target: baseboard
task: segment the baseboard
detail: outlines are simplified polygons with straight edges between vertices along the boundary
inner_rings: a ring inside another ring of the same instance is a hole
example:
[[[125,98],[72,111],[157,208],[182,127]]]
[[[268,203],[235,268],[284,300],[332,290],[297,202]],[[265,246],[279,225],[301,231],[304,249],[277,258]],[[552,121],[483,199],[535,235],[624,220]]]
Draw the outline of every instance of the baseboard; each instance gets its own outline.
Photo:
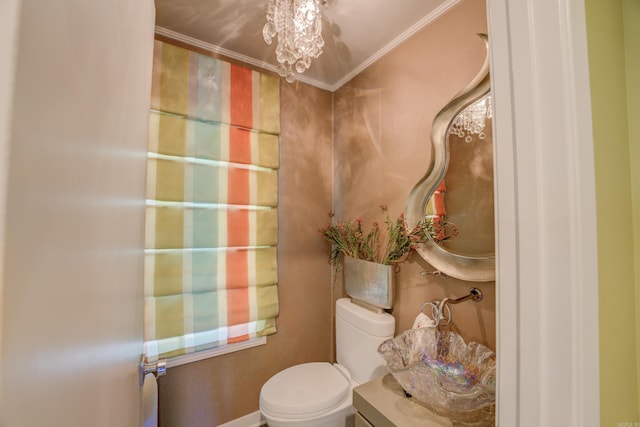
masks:
[[[217,427],[260,427],[266,423],[259,410],[255,412],[220,425]]]

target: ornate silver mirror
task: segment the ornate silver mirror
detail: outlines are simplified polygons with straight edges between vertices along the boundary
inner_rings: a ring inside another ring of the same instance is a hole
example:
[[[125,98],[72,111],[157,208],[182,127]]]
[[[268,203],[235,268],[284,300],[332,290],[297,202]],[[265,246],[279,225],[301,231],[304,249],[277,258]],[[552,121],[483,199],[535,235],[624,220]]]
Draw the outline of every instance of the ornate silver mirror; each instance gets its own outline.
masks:
[[[429,234],[425,242],[418,247],[419,254],[430,264],[442,273],[462,280],[482,282],[495,280],[494,204],[493,195],[493,155],[491,125],[491,101],[488,54],[480,71],[473,80],[454,97],[435,117],[431,132],[433,155],[425,175],[413,188],[408,199],[405,214],[409,227],[413,228],[422,221],[427,221],[446,235],[436,236]],[[484,44],[488,48],[487,36],[480,34]]]

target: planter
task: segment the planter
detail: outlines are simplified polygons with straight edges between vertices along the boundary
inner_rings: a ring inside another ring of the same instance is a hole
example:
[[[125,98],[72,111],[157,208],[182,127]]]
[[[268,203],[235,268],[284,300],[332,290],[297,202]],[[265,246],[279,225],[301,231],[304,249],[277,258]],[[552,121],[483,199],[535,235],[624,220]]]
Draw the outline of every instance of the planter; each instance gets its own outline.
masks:
[[[384,309],[389,309],[393,307],[394,299],[395,275],[395,266],[376,263],[346,256],[344,258],[344,283],[345,291],[352,299]]]

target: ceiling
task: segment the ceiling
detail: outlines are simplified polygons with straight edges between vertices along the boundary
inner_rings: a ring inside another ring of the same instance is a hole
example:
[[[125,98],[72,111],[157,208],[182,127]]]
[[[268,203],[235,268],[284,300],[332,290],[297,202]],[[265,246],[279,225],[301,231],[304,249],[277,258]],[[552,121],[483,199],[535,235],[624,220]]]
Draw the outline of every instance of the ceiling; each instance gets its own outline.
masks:
[[[324,53],[312,62],[311,67],[297,78],[301,81],[333,92],[398,44],[440,16],[460,0],[327,0],[321,11],[323,15],[323,27],[322,34],[325,42]],[[157,33],[266,69],[276,71],[275,42],[270,46],[265,43],[261,32],[265,23],[267,0],[155,0]]]

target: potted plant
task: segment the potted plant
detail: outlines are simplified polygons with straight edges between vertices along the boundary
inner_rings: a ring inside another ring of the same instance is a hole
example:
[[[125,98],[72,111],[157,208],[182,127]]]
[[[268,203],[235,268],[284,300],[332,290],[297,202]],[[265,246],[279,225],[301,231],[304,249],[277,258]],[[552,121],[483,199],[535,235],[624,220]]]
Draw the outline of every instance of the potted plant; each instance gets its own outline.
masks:
[[[336,272],[339,270],[341,254],[344,260],[344,273],[345,291],[353,297],[383,308],[391,308],[393,301],[394,274],[397,264],[405,260],[411,251],[420,243],[430,238],[439,243],[457,235],[455,224],[449,222],[444,218],[425,217],[415,228],[409,229],[402,212],[394,221],[387,215],[384,229],[376,221],[369,227],[365,227],[362,220],[332,222],[320,230],[322,237],[332,245],[329,260]],[[386,206],[381,207],[386,213]],[[331,212],[330,217],[335,217]]]
[[[386,226],[384,231],[376,221],[367,229],[360,218],[350,221],[332,222],[320,230],[321,236],[333,246],[329,256],[330,263],[336,267],[339,266],[340,255],[386,265],[396,264],[405,260],[411,250],[415,249],[416,245],[431,237],[436,243],[441,243],[458,234],[457,227],[445,217],[427,216],[413,229],[409,230],[402,212],[396,220],[391,220],[388,214],[385,222]],[[381,209],[386,212],[387,208],[383,205]],[[334,214],[330,212],[329,217],[334,218]]]

